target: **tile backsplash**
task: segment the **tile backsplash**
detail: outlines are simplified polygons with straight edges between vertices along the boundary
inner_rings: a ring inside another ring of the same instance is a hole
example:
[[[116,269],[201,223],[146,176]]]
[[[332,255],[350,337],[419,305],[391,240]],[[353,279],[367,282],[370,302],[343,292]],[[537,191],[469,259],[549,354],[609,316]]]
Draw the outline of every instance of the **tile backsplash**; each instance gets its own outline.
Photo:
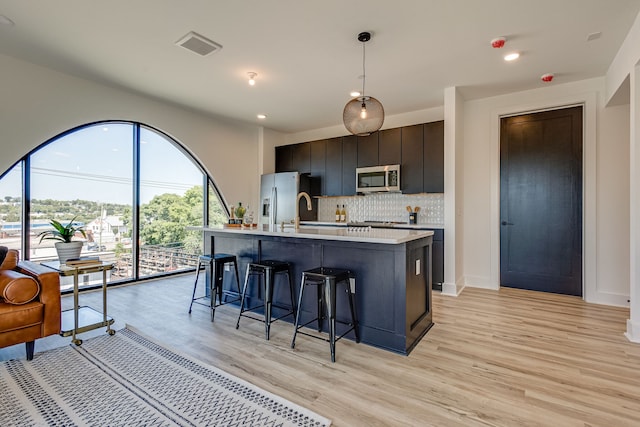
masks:
[[[340,197],[323,197],[318,199],[318,221],[327,222],[335,222],[336,205],[345,206],[348,222],[371,221],[382,221],[409,222],[409,213],[405,206],[420,207],[417,217],[417,224],[425,224],[442,225],[444,221],[444,194],[440,193],[418,194],[407,195],[398,193],[377,193],[362,196]]]

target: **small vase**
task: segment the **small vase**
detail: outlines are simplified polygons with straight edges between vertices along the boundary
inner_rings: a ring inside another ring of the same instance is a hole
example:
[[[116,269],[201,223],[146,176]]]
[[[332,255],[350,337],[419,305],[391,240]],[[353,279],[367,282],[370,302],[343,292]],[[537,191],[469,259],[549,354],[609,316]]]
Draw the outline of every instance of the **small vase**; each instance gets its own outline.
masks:
[[[56,242],[55,245],[59,260],[61,264],[65,263],[68,259],[79,258],[82,250],[83,242],[81,241],[73,241],[71,242]]]

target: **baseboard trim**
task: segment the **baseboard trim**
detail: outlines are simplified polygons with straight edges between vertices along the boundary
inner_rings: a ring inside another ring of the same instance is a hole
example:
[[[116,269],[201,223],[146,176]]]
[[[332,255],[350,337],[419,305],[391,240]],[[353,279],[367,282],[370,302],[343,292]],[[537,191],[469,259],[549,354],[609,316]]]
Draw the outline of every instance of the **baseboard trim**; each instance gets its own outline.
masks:
[[[627,322],[627,331],[624,335],[626,336],[629,341],[636,343],[640,343],[640,323],[635,323],[630,320],[632,319],[628,319]]]
[[[442,284],[442,291],[441,291],[443,295],[454,296],[456,297],[461,293],[464,288],[464,284],[461,280],[456,283],[446,283],[446,282]]]

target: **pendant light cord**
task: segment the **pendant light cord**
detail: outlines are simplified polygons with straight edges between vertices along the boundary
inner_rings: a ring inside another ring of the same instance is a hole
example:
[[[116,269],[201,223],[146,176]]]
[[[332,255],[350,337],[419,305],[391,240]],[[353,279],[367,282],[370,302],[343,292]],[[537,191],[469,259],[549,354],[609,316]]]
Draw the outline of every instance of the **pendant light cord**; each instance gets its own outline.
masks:
[[[363,102],[364,104],[365,92],[365,81],[366,77],[365,66],[365,46],[366,42],[362,42],[363,50],[363,64],[362,62],[363,70],[363,75],[362,77],[363,81],[362,88],[363,86],[362,93]]]

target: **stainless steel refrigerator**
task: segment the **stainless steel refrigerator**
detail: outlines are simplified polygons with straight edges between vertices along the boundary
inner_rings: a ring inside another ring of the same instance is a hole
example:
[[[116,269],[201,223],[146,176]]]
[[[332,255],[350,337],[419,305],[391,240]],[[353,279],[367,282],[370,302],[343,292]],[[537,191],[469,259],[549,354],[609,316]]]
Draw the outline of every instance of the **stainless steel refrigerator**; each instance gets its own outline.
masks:
[[[317,199],[312,197],[319,195],[320,187],[320,183],[318,178],[313,178],[306,174],[301,174],[297,172],[284,172],[280,173],[266,174],[261,176],[261,197],[260,224],[279,224],[283,223],[288,224],[293,223],[295,216],[295,208],[297,195],[302,191],[307,192],[312,198],[313,211],[308,211],[306,202],[303,197],[299,202],[299,214],[301,221],[312,221],[317,220]]]

